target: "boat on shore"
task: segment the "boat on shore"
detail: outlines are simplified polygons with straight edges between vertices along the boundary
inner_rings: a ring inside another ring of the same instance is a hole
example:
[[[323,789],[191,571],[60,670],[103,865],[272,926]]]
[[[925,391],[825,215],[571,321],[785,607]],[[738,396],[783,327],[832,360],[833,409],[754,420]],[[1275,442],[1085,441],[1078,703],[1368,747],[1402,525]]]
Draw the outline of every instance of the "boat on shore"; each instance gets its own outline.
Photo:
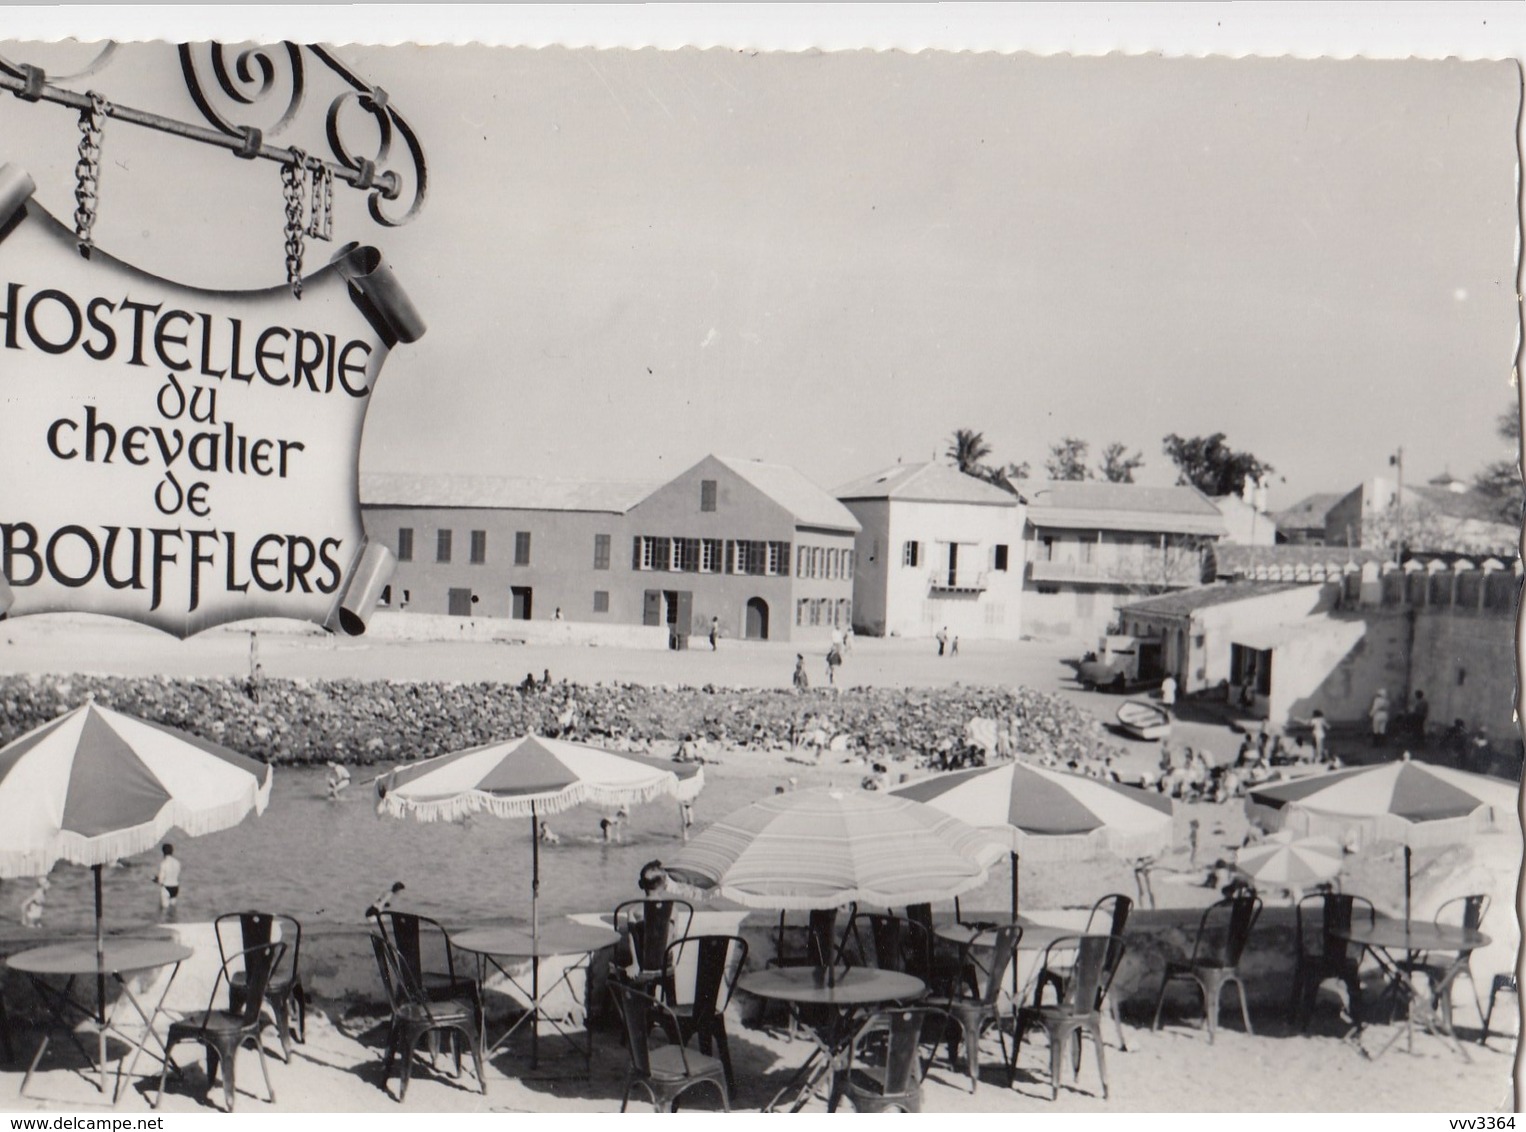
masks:
[[[1119,724],[1131,736],[1144,740],[1158,740],[1170,735],[1172,721],[1169,712],[1161,705],[1139,700],[1130,700],[1120,705],[1116,712]]]

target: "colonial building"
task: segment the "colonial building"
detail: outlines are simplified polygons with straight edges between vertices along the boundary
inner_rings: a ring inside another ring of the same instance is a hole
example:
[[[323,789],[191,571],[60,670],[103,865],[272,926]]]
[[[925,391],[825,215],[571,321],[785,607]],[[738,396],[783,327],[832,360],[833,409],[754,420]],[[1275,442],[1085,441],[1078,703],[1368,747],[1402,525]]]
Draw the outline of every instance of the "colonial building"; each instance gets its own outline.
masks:
[[[726,637],[784,640],[827,636],[852,618],[853,547],[858,524],[847,510],[789,466],[711,456],[666,483],[586,483],[488,477],[367,475],[362,478],[362,507],[368,536],[392,548],[399,562],[384,602],[393,608],[466,617],[666,625],[677,638],[707,634],[713,617]]]
[[[1511,567],[1492,559],[1409,562],[1403,567],[1369,561],[1321,583],[1241,582],[1150,598],[1128,604],[1118,611],[1124,629],[1135,636],[1162,641],[1162,653],[1185,695],[1227,687],[1241,696],[1249,684],[1252,699],[1245,711],[1279,726],[1321,710],[1333,723],[1366,730],[1366,713],[1378,688],[1384,689],[1398,712],[1421,690],[1430,704],[1430,723],[1439,726],[1461,719],[1469,731],[1485,725],[1501,749],[1518,750],[1519,729],[1514,720],[1516,611],[1521,587],[1520,560]]]
[[[1359,547],[1402,547],[1410,551],[1453,551],[1472,554],[1514,555],[1520,532],[1518,525],[1504,520],[1496,500],[1447,475],[1425,485],[1405,484],[1401,490],[1395,480],[1376,475],[1353,489],[1331,507],[1326,518],[1326,544]]]
[[[839,487],[834,494],[861,524],[856,543],[857,570],[854,582],[854,624],[857,632],[880,636],[929,637],[943,628],[956,637],[1014,639],[1021,635],[1022,561],[1022,509],[1017,496],[940,463],[898,464]]]
[[[1114,622],[1116,606],[1131,599],[1199,585],[1203,581],[1206,548],[1226,532],[1220,510],[1197,489],[1078,481],[1018,485],[1025,507],[1023,622],[1027,635],[1091,640],[1104,632]]]

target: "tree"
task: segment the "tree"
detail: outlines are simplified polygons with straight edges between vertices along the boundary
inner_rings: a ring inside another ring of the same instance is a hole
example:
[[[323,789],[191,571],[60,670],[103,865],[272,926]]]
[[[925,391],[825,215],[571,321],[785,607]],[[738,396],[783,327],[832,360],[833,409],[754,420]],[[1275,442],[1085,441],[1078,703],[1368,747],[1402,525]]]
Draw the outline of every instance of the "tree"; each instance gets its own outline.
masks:
[[[984,439],[983,434],[969,429],[958,429],[951,438],[945,455],[950,458],[962,473],[970,475],[978,475],[984,460],[992,451],[989,445]]]
[[[1102,460],[1097,469],[1099,478],[1114,483],[1134,483],[1134,472],[1145,464],[1141,453],[1137,451],[1131,456],[1126,455],[1126,448],[1122,443],[1112,442],[1105,446],[1102,453]]]
[[[1092,479],[1092,471],[1085,465],[1089,446],[1086,441],[1072,437],[1066,437],[1050,447],[1050,458],[1045,462],[1045,469],[1051,480],[1061,481],[1065,480],[1074,481]]]
[[[1208,553],[1215,541],[1203,535],[1141,535],[1133,548],[1120,547],[1110,580],[1124,587],[1132,596],[1153,596],[1203,584],[1213,580],[1206,571]]]
[[[1207,437],[1184,438],[1173,433],[1163,439],[1163,452],[1178,466],[1178,485],[1195,487],[1206,495],[1216,497],[1241,493],[1247,478],[1254,483],[1275,470],[1272,465],[1263,462],[1250,453],[1234,451],[1225,444],[1225,434],[1220,432]]]
[[[1497,417],[1497,433],[1511,448],[1511,458],[1491,462],[1475,476],[1474,483],[1477,490],[1494,501],[1497,515],[1503,521],[1518,525],[1522,519],[1524,499],[1522,478],[1518,462],[1521,442],[1521,422],[1518,410],[1513,407]]]

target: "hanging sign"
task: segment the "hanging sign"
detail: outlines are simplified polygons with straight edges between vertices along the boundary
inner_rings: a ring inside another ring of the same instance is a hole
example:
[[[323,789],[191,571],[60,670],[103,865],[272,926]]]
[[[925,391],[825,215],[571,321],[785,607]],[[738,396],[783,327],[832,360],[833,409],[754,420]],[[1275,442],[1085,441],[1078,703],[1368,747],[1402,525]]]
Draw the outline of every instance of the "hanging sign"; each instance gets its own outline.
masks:
[[[82,611],[128,618],[183,637],[220,624],[253,617],[295,618],[360,633],[393,564],[385,548],[364,543],[358,492],[358,464],[364,417],[390,347],[420,338],[424,326],[375,249],[351,245],[305,282],[299,302],[286,287],[244,292],[201,291],[148,275],[97,250],[82,258],[74,234],[32,199],[33,183],[19,168],[0,167],[0,614]]]

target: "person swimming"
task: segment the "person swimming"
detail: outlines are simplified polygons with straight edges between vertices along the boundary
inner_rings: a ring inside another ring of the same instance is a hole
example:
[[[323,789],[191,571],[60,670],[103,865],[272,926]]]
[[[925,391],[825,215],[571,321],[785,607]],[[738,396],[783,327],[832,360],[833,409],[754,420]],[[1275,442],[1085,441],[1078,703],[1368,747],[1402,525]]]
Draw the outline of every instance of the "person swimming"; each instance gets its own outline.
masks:
[[[405,890],[405,883],[396,880],[387,891],[382,894],[370,905],[366,908],[365,915],[370,917],[388,909],[395,895]]]
[[[539,839],[542,844],[551,845],[558,845],[562,842],[560,837],[547,823],[541,823],[539,829]]]

